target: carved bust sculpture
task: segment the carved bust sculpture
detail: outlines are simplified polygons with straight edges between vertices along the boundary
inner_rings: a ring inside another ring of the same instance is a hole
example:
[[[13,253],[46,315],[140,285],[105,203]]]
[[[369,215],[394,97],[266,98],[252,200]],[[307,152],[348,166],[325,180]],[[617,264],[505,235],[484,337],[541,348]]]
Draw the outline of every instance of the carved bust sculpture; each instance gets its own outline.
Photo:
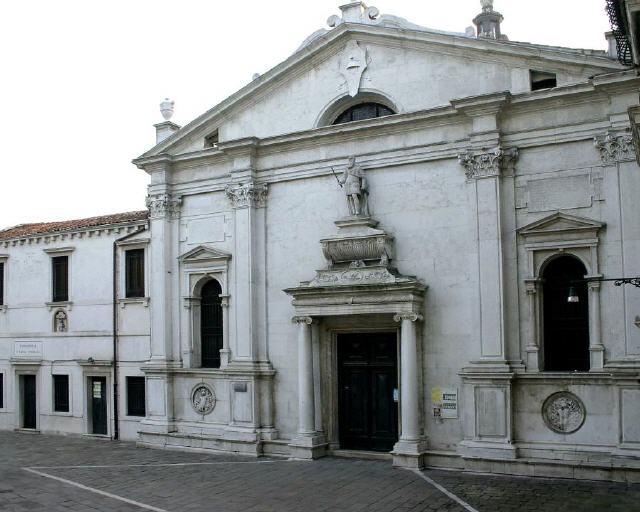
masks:
[[[346,195],[350,214],[352,216],[369,216],[368,203],[368,189],[363,169],[356,163],[355,157],[350,157],[348,165],[339,181]]]

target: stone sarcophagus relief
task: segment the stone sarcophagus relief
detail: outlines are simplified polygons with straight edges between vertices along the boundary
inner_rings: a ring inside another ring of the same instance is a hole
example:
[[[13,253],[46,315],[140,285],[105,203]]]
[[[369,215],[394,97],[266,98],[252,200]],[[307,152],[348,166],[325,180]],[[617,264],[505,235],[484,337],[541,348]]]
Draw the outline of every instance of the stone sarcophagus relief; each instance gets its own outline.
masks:
[[[378,223],[370,219],[355,219],[351,221],[347,220],[336,222],[344,230],[339,236],[321,240],[323,254],[329,262],[330,269],[346,266],[353,268],[359,268],[372,265],[388,266],[393,257],[393,242],[394,238],[383,231],[374,228]]]

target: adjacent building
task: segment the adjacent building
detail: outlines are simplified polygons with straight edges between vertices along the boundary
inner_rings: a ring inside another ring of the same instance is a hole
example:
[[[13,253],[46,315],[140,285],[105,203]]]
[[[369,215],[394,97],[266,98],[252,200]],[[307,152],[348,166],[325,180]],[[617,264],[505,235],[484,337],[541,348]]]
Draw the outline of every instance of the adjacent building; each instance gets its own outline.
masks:
[[[286,60],[183,128],[171,122],[172,101],[161,104],[165,121],[157,125],[157,145],[133,162],[150,175],[149,218],[139,213],[119,224],[104,223],[95,239],[76,229],[53,235],[3,235],[6,308],[0,319],[6,415],[0,410],[1,426],[24,428],[25,374],[38,376],[41,410],[48,411],[64,363],[74,398],[72,420],[42,419],[35,429],[90,433],[96,377],[120,383],[107,407],[109,436],[118,424],[122,437],[136,437],[141,445],[310,458],[327,455],[388,453],[396,466],[436,466],[520,474],[635,480],[640,463],[640,295],[633,277],[640,275],[640,186],[635,119],[640,81],[636,70],[617,62],[615,52],[561,48],[512,41],[501,31],[502,16],[489,1],[482,1],[482,10],[466,33],[448,33],[421,27],[358,2],[348,3]],[[55,276],[59,256],[69,257],[72,296],[57,301],[44,291]],[[127,409],[133,387],[146,395],[140,420]],[[128,277],[142,266],[145,279]],[[59,321],[65,321],[65,334],[55,333]]]

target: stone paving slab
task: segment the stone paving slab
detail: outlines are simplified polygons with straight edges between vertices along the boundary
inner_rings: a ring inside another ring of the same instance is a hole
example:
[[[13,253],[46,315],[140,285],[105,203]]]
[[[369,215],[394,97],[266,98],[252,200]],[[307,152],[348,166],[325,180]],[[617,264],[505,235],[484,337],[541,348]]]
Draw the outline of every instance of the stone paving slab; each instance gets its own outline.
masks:
[[[457,502],[414,472],[392,468],[390,462],[327,458],[312,462],[290,461],[136,448],[132,443],[110,442],[93,439],[0,432],[0,512],[49,511],[142,511],[143,507],[98,494],[49,478],[54,477],[140,503],[149,510],[161,510],[169,512],[291,512],[339,511],[406,512],[432,511],[469,512],[535,511],[546,512],[640,512],[640,485],[494,476],[442,471],[426,471],[422,474],[458,497],[463,502]],[[48,477],[27,472],[22,468],[34,468]]]

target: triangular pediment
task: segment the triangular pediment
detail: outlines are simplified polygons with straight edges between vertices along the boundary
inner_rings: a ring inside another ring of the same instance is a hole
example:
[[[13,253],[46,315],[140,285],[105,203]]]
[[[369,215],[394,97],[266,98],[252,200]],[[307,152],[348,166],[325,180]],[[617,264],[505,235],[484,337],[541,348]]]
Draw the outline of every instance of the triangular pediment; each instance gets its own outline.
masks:
[[[319,31],[291,56],[161,142],[134,162],[142,167],[160,155],[194,154],[203,151],[216,153],[215,149],[204,144],[205,138],[218,131],[221,154],[226,153],[225,143],[252,137],[262,139],[294,133],[310,132],[320,126],[317,122],[324,110],[342,97],[347,97],[354,88],[341,75],[341,65],[351,57],[344,51],[355,42],[359,43],[363,56],[360,63],[367,65],[362,78],[362,88],[376,90],[394,101],[401,115],[449,106],[452,100],[489,94],[508,89],[511,81],[494,85],[486,80],[478,80],[477,76],[509,76],[516,69],[526,74],[529,69],[563,70],[573,83],[587,82],[591,76],[623,69],[617,63],[599,54],[513,42],[496,41],[422,28],[394,17],[384,17],[378,24],[342,23],[328,31]],[[395,80],[395,76],[406,76],[404,83],[431,83],[430,94],[416,96],[416,91],[405,88]],[[442,73],[442,69],[456,69],[456,75]]]
[[[544,235],[558,235],[572,233],[591,233],[595,236],[599,230],[605,227],[604,223],[588,218],[570,215],[562,212],[558,212],[520,228],[518,231],[524,237]]]
[[[184,254],[179,257],[179,261],[183,263],[194,263],[209,262],[214,260],[225,261],[230,259],[231,255],[225,252],[209,247],[201,245]]]

